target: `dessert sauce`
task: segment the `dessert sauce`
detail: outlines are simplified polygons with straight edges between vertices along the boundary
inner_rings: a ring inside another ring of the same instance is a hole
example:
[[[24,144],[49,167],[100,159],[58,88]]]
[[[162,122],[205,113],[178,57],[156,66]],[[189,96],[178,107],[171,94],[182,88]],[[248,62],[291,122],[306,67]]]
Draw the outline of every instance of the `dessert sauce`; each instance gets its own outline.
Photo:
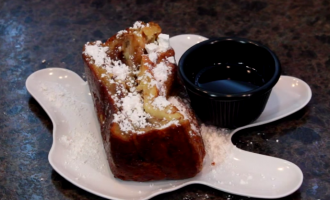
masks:
[[[258,88],[264,84],[264,79],[260,73],[254,68],[246,64],[241,62],[235,63],[230,63],[215,63],[211,66],[206,67],[199,71],[196,76],[195,81],[195,85],[205,90],[219,93],[228,94],[234,94],[246,92]]]

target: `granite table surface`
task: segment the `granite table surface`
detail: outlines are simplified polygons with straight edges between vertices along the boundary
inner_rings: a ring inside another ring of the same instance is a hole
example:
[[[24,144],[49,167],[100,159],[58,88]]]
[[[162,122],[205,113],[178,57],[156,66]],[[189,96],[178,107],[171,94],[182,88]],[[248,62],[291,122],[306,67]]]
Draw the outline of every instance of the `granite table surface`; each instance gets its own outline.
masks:
[[[202,35],[207,37],[224,36],[238,36],[258,41],[266,45],[276,53],[282,64],[282,74],[298,77],[309,84],[313,93],[311,101],[301,110],[285,118],[272,123],[240,131],[234,136],[233,141],[240,149],[286,159],[298,165],[304,174],[303,184],[296,192],[282,199],[330,199],[330,20],[330,0],[324,0],[281,0],[275,1],[259,0],[235,0],[231,1],[217,0],[173,0],[165,1],[131,0],[56,0],[52,1],[38,0],[0,0],[0,196],[0,200],[23,199],[91,199],[98,200],[102,198],[78,188],[58,174],[50,165],[47,158],[52,142],[52,122],[40,105],[27,91],[25,84],[26,78],[35,71],[46,68],[55,67],[70,69],[83,77],[84,71],[81,56],[82,47],[87,41],[104,40],[121,30],[132,25],[137,20],[158,22],[164,31],[171,36],[187,33]],[[197,184],[184,187],[178,190],[154,197],[153,200],[177,199],[187,200],[200,199],[253,199],[247,197],[237,196]]]

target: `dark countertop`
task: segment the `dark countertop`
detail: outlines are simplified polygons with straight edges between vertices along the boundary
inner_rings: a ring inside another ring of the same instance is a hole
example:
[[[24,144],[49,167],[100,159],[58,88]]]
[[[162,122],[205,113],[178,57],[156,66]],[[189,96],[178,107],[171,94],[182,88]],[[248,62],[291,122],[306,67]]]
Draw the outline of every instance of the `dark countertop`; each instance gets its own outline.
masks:
[[[99,39],[104,40],[117,32],[132,25],[136,20],[155,21],[163,28],[163,32],[172,36],[187,33],[199,34],[207,37],[220,36],[236,36],[249,38],[267,45],[278,55],[283,67],[283,74],[301,78],[309,84],[313,93],[312,99],[306,107],[294,114],[272,123],[238,132],[233,139],[237,146],[246,150],[289,160],[298,165],[304,173],[304,181],[300,189],[284,199],[330,199],[330,135],[330,5],[328,0],[297,1],[244,1],[240,0],[226,1],[179,0],[161,1],[138,0],[134,1],[70,0],[45,1],[40,0],[2,0],[0,4],[0,146],[0,200],[19,199],[102,199],[75,186],[67,181],[51,168],[47,158],[52,142],[52,122],[37,102],[30,96],[25,87],[25,80],[32,73],[40,69],[51,67],[67,68],[83,76],[83,64],[80,53],[85,42]],[[191,185],[175,191],[152,198],[156,199],[180,199],[184,200],[201,199],[252,199],[231,195],[202,185]]]

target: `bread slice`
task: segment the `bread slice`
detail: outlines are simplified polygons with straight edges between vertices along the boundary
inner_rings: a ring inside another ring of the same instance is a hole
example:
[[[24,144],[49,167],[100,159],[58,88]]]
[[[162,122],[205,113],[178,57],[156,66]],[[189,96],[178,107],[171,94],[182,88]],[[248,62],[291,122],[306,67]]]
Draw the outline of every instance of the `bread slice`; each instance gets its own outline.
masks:
[[[174,51],[169,45],[169,39],[168,35],[161,34],[161,29],[159,25],[152,22],[148,23],[136,22],[132,27],[119,32],[104,43],[100,41],[87,43],[84,47],[83,54],[86,74],[99,122],[104,145],[110,168],[114,176],[123,180],[146,181],[168,179],[182,179],[195,176],[201,169],[205,152],[204,146],[197,121],[193,113],[184,100],[177,96],[172,96],[177,77],[177,67],[174,60]]]

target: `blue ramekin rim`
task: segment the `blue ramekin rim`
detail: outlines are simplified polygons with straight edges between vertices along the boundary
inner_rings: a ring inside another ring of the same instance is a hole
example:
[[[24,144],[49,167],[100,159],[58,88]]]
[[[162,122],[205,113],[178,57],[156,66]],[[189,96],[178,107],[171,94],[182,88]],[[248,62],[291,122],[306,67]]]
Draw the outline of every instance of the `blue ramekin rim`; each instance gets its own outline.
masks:
[[[186,88],[192,92],[205,97],[213,99],[224,100],[238,100],[250,97],[253,97],[264,94],[266,92],[272,89],[278,81],[281,75],[281,66],[280,62],[278,58],[274,52],[264,45],[260,44],[260,43],[249,39],[236,37],[218,37],[216,38],[212,38],[196,44],[188,49],[181,57],[179,61],[178,66],[179,76],[183,83]],[[275,70],[273,75],[271,79],[266,83],[260,87],[250,91],[234,94],[226,94],[209,91],[206,90],[197,86],[188,79],[184,73],[183,68],[183,63],[186,58],[190,53],[203,46],[216,41],[230,41],[232,40],[243,43],[249,43],[267,50],[272,57],[274,61],[275,65]]]

